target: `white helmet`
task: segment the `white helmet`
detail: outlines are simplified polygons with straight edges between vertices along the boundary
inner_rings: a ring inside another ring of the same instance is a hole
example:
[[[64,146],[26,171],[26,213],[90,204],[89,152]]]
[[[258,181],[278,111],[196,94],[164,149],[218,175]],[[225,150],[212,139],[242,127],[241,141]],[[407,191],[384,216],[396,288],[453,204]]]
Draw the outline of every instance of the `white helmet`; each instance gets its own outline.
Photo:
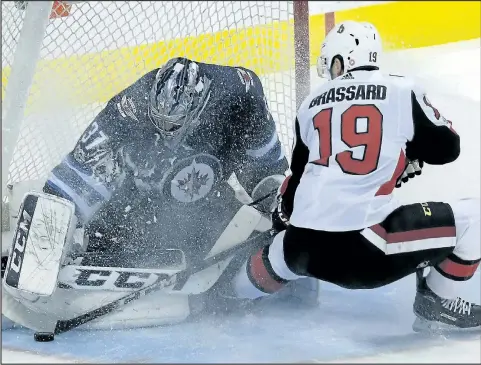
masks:
[[[330,71],[334,58],[338,56],[343,66],[344,73],[355,68],[364,67],[379,67],[379,63],[382,50],[382,44],[380,36],[377,30],[372,24],[365,22],[346,21],[337,25],[329,32],[324,41],[321,48],[321,54],[318,59],[317,66],[318,76],[333,79]]]

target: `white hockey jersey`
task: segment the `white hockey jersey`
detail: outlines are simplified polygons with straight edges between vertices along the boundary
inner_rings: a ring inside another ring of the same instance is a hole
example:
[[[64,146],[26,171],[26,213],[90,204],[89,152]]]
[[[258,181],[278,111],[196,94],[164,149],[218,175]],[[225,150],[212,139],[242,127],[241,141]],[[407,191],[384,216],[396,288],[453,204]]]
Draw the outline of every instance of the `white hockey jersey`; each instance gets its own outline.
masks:
[[[404,170],[409,159],[419,159],[431,164],[443,164],[455,160],[459,154],[459,138],[451,127],[451,122],[446,120],[431,104],[424,93],[407,78],[383,74],[377,70],[357,70],[321,85],[310,94],[300,107],[296,122],[296,137],[291,166],[292,176],[289,180],[286,199],[294,199],[290,223],[297,227],[328,231],[348,231],[362,229],[381,222],[401,203],[391,195],[397,180]]]

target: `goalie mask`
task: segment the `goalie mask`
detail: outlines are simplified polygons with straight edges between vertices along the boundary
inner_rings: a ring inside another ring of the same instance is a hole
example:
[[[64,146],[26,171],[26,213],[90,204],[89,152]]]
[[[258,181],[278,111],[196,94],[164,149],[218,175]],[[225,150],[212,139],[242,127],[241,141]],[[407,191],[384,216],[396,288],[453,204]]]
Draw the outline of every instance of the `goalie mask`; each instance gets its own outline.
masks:
[[[176,60],[168,63],[158,71],[150,93],[149,102],[149,117],[156,128],[165,136],[173,136],[181,130],[186,130],[191,122],[197,118],[206,103],[208,99],[210,81],[204,77],[199,75],[199,66],[194,62],[186,60]]]

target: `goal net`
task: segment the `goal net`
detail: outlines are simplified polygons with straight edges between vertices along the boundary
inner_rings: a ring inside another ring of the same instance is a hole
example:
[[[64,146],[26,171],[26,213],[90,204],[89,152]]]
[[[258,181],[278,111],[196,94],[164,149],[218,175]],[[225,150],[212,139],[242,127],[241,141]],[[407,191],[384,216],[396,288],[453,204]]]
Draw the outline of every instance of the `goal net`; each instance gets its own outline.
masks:
[[[171,57],[184,56],[199,61],[235,66],[243,66],[254,70],[261,78],[271,111],[277,124],[280,139],[289,155],[292,141],[292,122],[295,116],[296,100],[307,90],[309,77],[308,16],[307,1],[71,1],[67,2],[53,1],[2,1],[2,188],[3,200],[18,201],[26,190],[43,186],[48,173],[74,145],[84,129],[110,98],[147,72],[162,65]],[[12,212],[19,208],[12,205]]]

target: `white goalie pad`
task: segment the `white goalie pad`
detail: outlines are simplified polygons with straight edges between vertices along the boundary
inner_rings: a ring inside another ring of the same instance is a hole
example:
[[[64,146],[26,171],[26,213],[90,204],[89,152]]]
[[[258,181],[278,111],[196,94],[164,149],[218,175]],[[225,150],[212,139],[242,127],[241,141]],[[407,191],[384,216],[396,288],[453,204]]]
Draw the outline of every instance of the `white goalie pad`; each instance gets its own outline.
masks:
[[[2,296],[2,316],[6,317],[5,321],[10,320],[16,324],[37,331],[53,331],[57,320],[73,318],[86,312],[97,308],[99,304],[106,304],[126,294],[121,292],[64,290],[59,287],[53,296],[39,300],[34,303],[25,300],[19,301],[5,291]],[[107,315],[80,327],[79,330],[97,329],[101,330],[122,329],[168,325],[184,321],[190,314],[188,295],[175,295],[158,292],[142,298]],[[2,326],[2,330],[8,329]]]
[[[16,230],[14,234],[3,281],[4,288],[14,297],[33,300],[39,296],[51,296],[56,289],[58,277],[61,265],[71,243],[76,221],[74,204],[68,200],[40,192],[30,192],[25,195],[19,213]]]
[[[183,256],[176,267],[153,269],[119,268],[66,265],[60,268],[58,279],[59,286],[52,297],[42,297],[37,301],[21,300],[12,300],[7,303],[3,300],[3,313],[15,322],[36,330],[44,330],[43,325],[48,322],[54,322],[59,319],[69,319],[95,309],[123,296],[128,292],[137,290],[182,270],[187,267]],[[206,292],[215,284],[233,257],[233,255],[188,277],[182,286],[155,292],[121,307],[109,314],[80,327],[82,329],[134,328],[148,326],[156,326],[177,323],[186,319],[190,314],[189,296]],[[205,257],[208,258],[244,242],[254,231],[258,230],[263,216],[252,207],[242,206]],[[37,323],[37,316],[42,318],[41,323]]]

